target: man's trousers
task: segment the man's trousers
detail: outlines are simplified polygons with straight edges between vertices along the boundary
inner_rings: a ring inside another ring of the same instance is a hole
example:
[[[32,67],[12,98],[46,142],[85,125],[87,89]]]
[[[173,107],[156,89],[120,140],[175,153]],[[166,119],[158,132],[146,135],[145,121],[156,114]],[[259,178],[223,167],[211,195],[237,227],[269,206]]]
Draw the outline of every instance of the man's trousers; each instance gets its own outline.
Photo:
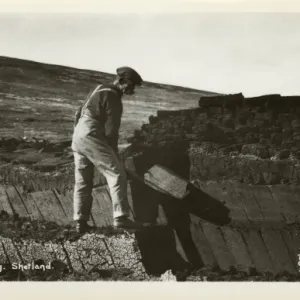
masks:
[[[129,207],[127,195],[127,178],[124,166],[118,155],[104,138],[103,140],[89,136],[73,138],[72,147],[74,153],[75,171],[74,204],[74,220],[89,220],[93,199],[92,195],[94,172],[94,167],[96,167],[99,172],[103,174],[107,181],[112,201],[113,213],[113,217],[129,216]]]

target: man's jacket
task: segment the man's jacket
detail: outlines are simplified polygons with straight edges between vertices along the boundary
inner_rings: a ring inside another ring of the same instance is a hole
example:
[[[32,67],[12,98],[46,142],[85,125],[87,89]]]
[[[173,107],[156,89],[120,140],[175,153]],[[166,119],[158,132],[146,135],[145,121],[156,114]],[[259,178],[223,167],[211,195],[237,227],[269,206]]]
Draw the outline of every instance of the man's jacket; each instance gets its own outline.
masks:
[[[74,135],[81,138],[89,136],[101,139],[106,139],[111,146],[117,151],[119,131],[123,109],[122,102],[122,91],[116,86],[112,84],[104,84],[98,86],[95,90],[90,93],[86,99],[85,103],[76,111],[75,118],[75,124]]]

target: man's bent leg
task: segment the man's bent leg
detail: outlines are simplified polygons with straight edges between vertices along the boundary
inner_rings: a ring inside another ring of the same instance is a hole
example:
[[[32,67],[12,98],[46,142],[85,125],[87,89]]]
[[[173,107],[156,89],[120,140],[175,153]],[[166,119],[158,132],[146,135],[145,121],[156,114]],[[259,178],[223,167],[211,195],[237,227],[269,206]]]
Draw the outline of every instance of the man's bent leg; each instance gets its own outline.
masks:
[[[92,195],[93,184],[94,168],[93,164],[83,155],[77,152],[74,152],[75,173],[74,200],[73,204],[74,206],[74,220],[83,220],[88,221],[89,219],[93,200]]]
[[[130,209],[128,201],[127,188],[127,176],[124,168],[118,156],[115,152],[112,152],[112,158],[116,166],[111,170],[102,171],[106,178],[107,182],[109,188],[113,206],[113,218],[125,217],[129,217],[130,213]]]

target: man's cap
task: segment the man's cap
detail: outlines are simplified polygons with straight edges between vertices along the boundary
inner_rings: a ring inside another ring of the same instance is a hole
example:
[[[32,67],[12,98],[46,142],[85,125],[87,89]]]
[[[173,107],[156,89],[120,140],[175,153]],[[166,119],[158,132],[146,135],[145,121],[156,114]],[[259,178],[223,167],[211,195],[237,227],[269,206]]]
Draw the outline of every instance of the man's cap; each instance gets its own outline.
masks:
[[[129,67],[123,66],[125,67],[121,67],[116,70],[117,74],[120,78],[123,78],[129,80],[135,84],[140,86],[141,85],[143,81],[140,75],[133,69]]]

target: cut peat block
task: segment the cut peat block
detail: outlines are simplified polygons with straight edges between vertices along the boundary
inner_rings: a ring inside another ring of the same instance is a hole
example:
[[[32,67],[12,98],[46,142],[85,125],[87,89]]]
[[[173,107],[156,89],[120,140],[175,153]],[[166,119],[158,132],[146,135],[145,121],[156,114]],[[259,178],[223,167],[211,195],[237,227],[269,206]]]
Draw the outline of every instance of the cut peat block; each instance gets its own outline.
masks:
[[[178,199],[182,199],[189,194],[188,187],[189,182],[176,174],[171,170],[167,168],[160,165],[155,165],[144,174],[144,180],[147,185],[161,192],[169,195],[173,197]]]

